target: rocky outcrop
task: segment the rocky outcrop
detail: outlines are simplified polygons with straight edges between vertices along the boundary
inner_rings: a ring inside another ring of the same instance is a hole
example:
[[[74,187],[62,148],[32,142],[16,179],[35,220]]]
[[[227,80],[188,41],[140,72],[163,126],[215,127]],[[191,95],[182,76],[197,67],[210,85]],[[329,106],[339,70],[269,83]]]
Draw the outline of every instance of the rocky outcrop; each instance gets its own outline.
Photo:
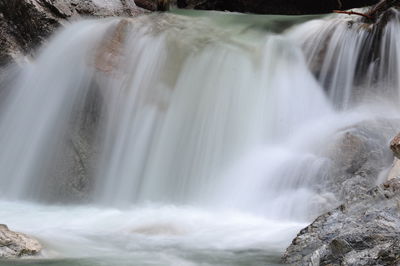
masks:
[[[365,265],[398,265],[400,261],[400,243],[399,239],[400,229],[400,178],[395,178],[364,193],[359,194],[351,200],[341,205],[337,208],[318,217],[312,224],[301,231],[287,250],[283,258],[284,262],[293,265]]]
[[[342,203],[351,200],[358,195],[364,193],[376,185],[379,175],[393,163],[393,156],[388,146],[389,141],[392,137],[400,128],[400,120],[376,119],[378,120],[366,120],[354,125],[343,128],[336,133],[327,143],[325,157],[330,159],[329,169],[326,169],[326,176],[320,179],[314,188],[322,195],[330,195],[335,201],[330,200],[330,204],[325,205],[320,208],[317,213],[319,214],[337,206]]]
[[[23,256],[34,255],[38,254],[42,248],[41,244],[35,239],[24,234],[11,231],[6,225],[0,225],[0,259],[5,258],[9,259],[10,258],[15,258]]]
[[[135,6],[134,0],[12,0],[0,0],[0,65],[3,65],[18,58],[21,55],[32,55],[37,47],[41,45],[57,28],[64,24],[69,20],[73,20],[83,16],[101,17],[116,16],[132,16],[140,14],[144,12],[144,10]]]
[[[331,175],[323,186],[334,194],[342,205],[318,217],[314,222],[299,233],[287,250],[283,258],[283,262],[294,265],[397,265],[400,261],[400,242],[398,238],[400,231],[400,166],[397,157],[394,161],[388,145],[390,138],[399,127],[399,120],[380,120],[378,121],[366,121],[354,126],[342,130],[328,149],[333,162]],[[383,172],[382,180],[389,179],[383,185],[375,186]],[[389,166],[392,161],[392,168],[388,171],[383,170]],[[397,139],[392,140],[392,148]]]
[[[336,9],[348,9],[356,7],[361,7],[376,4],[379,0],[325,0],[327,1],[309,0],[300,1],[292,0],[271,0],[267,1],[263,0],[177,0],[178,7],[183,8],[187,8],[211,10],[226,10],[240,12],[268,14],[288,14],[292,15],[329,13]]]
[[[34,57],[38,47],[46,43],[49,36],[58,28],[82,17],[94,17],[99,18],[113,16],[119,16],[130,17],[142,14],[146,11],[136,6],[133,0],[4,0],[0,0],[0,91],[2,95],[0,101],[7,98],[8,89],[18,77],[19,69],[17,64],[7,65],[25,58],[25,56]],[[73,114],[69,131],[64,141],[60,142],[62,152],[55,154],[52,159],[52,164],[47,175],[42,177],[49,188],[46,193],[41,193],[41,199],[59,202],[79,202],[86,201],[91,187],[90,175],[94,173],[92,161],[96,159],[96,150],[98,145],[94,144],[100,119],[102,97],[97,80],[92,80],[83,112]],[[121,43],[118,38],[122,38],[122,30],[116,29],[115,34],[111,31],[109,41],[100,45],[104,52],[96,56],[96,68],[103,74],[112,71],[115,66],[118,53],[118,47]],[[113,56],[109,56],[108,52]]]

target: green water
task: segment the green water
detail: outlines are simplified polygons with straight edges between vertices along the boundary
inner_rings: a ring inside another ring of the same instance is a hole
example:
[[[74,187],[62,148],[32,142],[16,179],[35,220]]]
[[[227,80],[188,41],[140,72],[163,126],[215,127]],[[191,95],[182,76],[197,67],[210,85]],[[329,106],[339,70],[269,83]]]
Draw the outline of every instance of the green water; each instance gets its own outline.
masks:
[[[170,12],[175,14],[193,17],[208,17],[216,23],[223,26],[230,27],[237,25],[246,25],[250,29],[268,31],[276,33],[281,33],[287,29],[295,25],[303,23],[313,19],[317,19],[328,16],[326,15],[303,15],[299,16],[289,15],[264,15],[246,14],[229,12],[211,11],[192,10],[180,9],[174,9]]]
[[[153,266],[166,265],[176,266],[180,265],[184,266],[188,265],[219,266],[277,266],[281,265],[279,256],[275,255],[265,255],[261,252],[258,251],[236,252],[221,254],[214,254],[217,252],[209,252],[209,254],[201,254],[184,256],[184,260],[174,261],[169,264],[159,264],[157,259],[157,254],[154,254],[152,258],[140,255],[136,256],[121,258],[112,257],[94,258],[55,259],[31,259],[9,260],[0,261],[0,266],[30,266],[34,265],[41,266]]]

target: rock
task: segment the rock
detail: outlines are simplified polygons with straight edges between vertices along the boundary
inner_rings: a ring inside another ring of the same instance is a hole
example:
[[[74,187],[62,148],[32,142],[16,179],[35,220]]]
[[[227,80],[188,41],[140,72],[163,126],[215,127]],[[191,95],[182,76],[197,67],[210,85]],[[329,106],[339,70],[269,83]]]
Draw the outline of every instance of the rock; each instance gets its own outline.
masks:
[[[22,61],[26,57],[34,57],[38,47],[44,45],[51,34],[60,27],[80,18],[89,16],[101,18],[112,16],[119,16],[130,17],[142,14],[146,11],[136,6],[133,0],[4,0],[0,0],[0,89],[4,99],[14,81],[18,79],[19,67],[15,64],[10,63]],[[56,202],[84,202],[88,200],[88,192],[91,188],[91,180],[89,176],[93,175],[94,164],[92,163],[96,158],[98,144],[94,144],[100,119],[101,107],[103,99],[96,80],[93,80],[84,107],[83,113],[75,114],[71,121],[71,125],[65,141],[60,141],[60,151],[53,156],[51,167],[46,175],[42,177],[46,182],[47,189],[40,194],[40,200]],[[100,73],[112,71],[116,66],[120,57],[119,53],[122,42],[123,32],[125,28],[123,22],[101,48],[105,53],[97,57],[96,66]]]
[[[46,176],[44,177],[46,188],[41,191],[38,200],[55,203],[80,203],[90,201],[91,193],[93,188],[94,178],[97,173],[96,168],[96,163],[98,159],[100,145],[98,135],[99,127],[102,127],[102,108],[104,108],[104,97],[95,79],[93,79],[85,100],[82,105],[76,108],[77,112],[73,114],[68,128],[68,132],[61,142],[57,153],[53,155],[50,169],[46,172]]]
[[[0,0],[0,66],[13,61],[21,55],[33,55],[37,47],[43,44],[46,40],[56,29],[69,21],[84,16],[104,17],[115,16],[133,16],[144,13],[144,10],[136,6],[133,0],[34,0]]]
[[[398,237],[400,233],[400,178],[394,178],[379,186],[373,188],[365,193],[358,194],[355,198],[343,204],[337,208],[318,217],[314,222],[299,233],[287,250],[283,258],[283,262],[293,265],[396,265],[400,262],[400,241]]]
[[[170,7],[170,5],[172,1],[168,0],[136,0],[135,2],[137,6],[152,11],[168,11]]]
[[[129,23],[130,22],[126,19],[120,21],[116,27],[108,35],[107,33],[103,40],[100,44],[95,56],[95,66],[98,71],[105,73],[115,72],[123,57],[122,53],[124,41],[126,38],[126,34]]]
[[[321,194],[332,193],[337,201],[332,201],[330,206],[319,210],[326,213],[320,216],[309,226],[301,231],[284,254],[284,262],[294,265],[393,265],[400,263],[398,250],[399,246],[396,235],[400,229],[400,183],[399,174],[400,164],[397,158],[393,163],[393,154],[387,145],[400,127],[400,121],[396,120],[378,119],[377,120],[363,121],[355,125],[341,129],[327,144],[327,156],[332,162],[326,177],[320,182],[319,187]],[[380,175],[383,179],[388,176],[392,177],[383,185],[376,187]],[[339,207],[329,211],[335,203]],[[392,165],[392,171],[387,170]]]
[[[158,0],[157,3],[157,10],[160,11],[168,11],[170,7],[170,1],[168,0]]]
[[[178,7],[183,8],[187,8],[211,10],[226,10],[238,12],[270,14],[286,14],[290,15],[309,14],[329,13],[336,9],[348,9],[356,7],[361,7],[376,4],[378,0],[328,0],[324,1],[312,0],[297,1],[293,0],[271,0],[267,1],[263,0],[178,0],[177,3]]]
[[[395,158],[391,169],[390,170],[387,178],[388,180],[399,177],[400,179],[400,160],[397,158]]]
[[[35,239],[24,234],[11,231],[6,225],[0,225],[0,259],[3,258],[15,258],[23,256],[32,255],[36,255],[41,251],[42,247],[40,243]]]
[[[390,147],[393,152],[395,156],[396,157],[400,159],[400,134],[396,135],[393,139],[390,144]]]
[[[337,201],[319,211],[324,212],[344,202],[351,200],[359,194],[364,193],[375,186],[381,172],[390,167],[393,161],[393,156],[387,144],[392,136],[400,129],[400,121],[396,120],[379,119],[377,120],[363,121],[355,125],[344,128],[338,131],[327,145],[327,153],[324,155],[331,160],[330,168],[326,170],[327,176],[316,185],[321,194],[333,194]]]

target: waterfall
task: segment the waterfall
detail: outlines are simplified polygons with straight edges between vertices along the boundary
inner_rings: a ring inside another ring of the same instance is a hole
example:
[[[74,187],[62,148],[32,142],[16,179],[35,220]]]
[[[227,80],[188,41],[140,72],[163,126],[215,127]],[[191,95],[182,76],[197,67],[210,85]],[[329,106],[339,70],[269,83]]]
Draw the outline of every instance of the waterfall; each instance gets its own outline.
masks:
[[[194,17],[171,14],[146,15],[131,19],[86,20],[69,25],[55,36],[39,53],[37,58],[21,66],[17,79],[4,90],[5,99],[0,100],[0,198],[8,200],[28,200],[62,203],[68,201],[91,203],[101,206],[124,208],[149,204],[199,207],[209,210],[234,210],[277,220],[305,222],[338,203],[337,195],[328,188],[335,162],[331,154],[335,140],[348,129],[366,121],[398,119],[400,41],[398,13],[393,12],[394,19],[377,29],[340,15],[311,20],[277,33],[265,29],[261,21],[246,23],[236,14],[229,23],[205,16]],[[396,132],[395,126],[381,134]],[[375,139],[367,134],[366,139]]]
[[[162,28],[163,34],[147,39],[155,24],[159,27],[159,21],[166,18],[156,18],[155,22],[143,24],[137,23],[126,36],[126,64],[121,68],[129,71],[129,80],[121,84],[119,79],[110,85],[113,101],[108,107],[110,111],[106,129],[105,147],[97,176],[100,180],[97,192],[101,201],[109,203],[123,203],[148,201],[182,203],[199,203],[217,194],[216,184],[227,168],[242,155],[269,143],[283,139],[291,132],[305,123],[330,112],[330,108],[322,91],[306,68],[306,63],[300,49],[281,36],[256,37],[250,42],[243,40],[234,40],[233,33],[226,32],[216,33],[224,37],[218,39],[194,28],[185,26],[178,32],[173,28]],[[214,30],[207,23],[205,32]],[[167,77],[163,77],[165,70],[172,73]],[[285,79],[290,72],[291,80]],[[173,23],[183,23],[179,20]]]
[[[398,74],[400,70],[398,65],[399,59],[399,23],[400,15],[397,10],[392,10],[376,24],[371,24],[356,22],[347,16],[340,15],[333,19],[315,20],[300,25],[291,32],[292,38],[300,42],[303,48],[311,69],[317,75],[318,79],[336,106],[340,108],[350,108],[373,94],[378,97],[390,97],[398,99],[399,95],[399,85]]]

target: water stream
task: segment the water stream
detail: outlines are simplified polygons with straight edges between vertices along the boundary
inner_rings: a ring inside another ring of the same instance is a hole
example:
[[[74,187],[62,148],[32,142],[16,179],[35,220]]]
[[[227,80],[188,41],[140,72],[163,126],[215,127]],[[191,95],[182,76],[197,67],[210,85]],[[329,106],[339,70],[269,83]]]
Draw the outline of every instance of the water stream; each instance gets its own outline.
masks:
[[[322,211],[336,206],[338,200],[324,187],[332,162],[327,153],[329,141],[342,129],[366,121],[400,118],[398,103],[399,24],[397,18],[385,26],[376,58],[369,61],[362,56],[371,39],[371,33],[345,16],[313,17],[257,16],[208,12],[178,12],[146,15],[131,19],[87,20],[73,23],[58,33],[42,49],[38,57],[20,66],[16,80],[3,87],[0,108],[0,221],[12,229],[37,237],[46,247],[39,258],[0,263],[6,265],[277,265],[280,257],[295,235]],[[367,64],[364,73],[359,69],[360,62]]]

